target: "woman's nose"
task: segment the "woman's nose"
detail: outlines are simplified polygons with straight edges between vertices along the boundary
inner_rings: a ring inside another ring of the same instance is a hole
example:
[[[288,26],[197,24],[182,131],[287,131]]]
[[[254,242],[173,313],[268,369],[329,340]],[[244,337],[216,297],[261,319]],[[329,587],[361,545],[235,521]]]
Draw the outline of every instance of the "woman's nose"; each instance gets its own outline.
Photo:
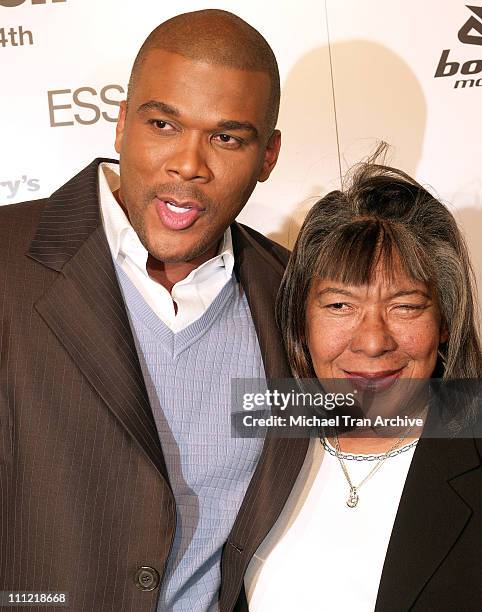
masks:
[[[377,357],[391,351],[395,350],[397,346],[397,342],[389,328],[381,313],[370,313],[364,315],[354,332],[351,340],[350,347],[353,352],[360,352],[370,357]]]

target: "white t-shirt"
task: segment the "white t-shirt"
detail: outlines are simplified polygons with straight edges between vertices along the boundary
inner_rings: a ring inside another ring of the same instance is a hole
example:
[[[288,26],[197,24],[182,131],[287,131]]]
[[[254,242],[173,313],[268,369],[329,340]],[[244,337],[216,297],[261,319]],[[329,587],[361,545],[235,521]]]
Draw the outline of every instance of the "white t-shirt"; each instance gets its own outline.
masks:
[[[338,458],[325,451],[318,439],[311,439],[305,462],[290,496],[278,520],[255,554],[247,570],[245,584],[250,612],[349,612],[372,612],[375,606],[384,560],[403,488],[415,448],[414,444],[396,456],[386,459],[376,473],[360,487],[358,504],[354,509],[346,506],[349,489]],[[374,461],[360,460],[344,460],[355,487],[375,465]]]

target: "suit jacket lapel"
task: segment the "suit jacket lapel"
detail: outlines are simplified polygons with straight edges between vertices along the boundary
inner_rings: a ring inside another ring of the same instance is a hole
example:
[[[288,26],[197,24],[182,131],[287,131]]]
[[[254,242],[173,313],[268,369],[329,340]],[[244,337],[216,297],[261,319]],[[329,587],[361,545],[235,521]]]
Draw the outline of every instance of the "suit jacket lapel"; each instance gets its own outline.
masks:
[[[36,305],[36,309],[115,416],[130,433],[158,470],[168,479],[167,473],[138,358],[107,242],[100,220],[97,189],[97,173],[100,160],[95,160],[92,164],[53,195],[43,211],[36,235],[28,252],[30,257],[60,274]],[[221,610],[232,609],[242,584],[245,568],[250,558],[278,517],[295,481],[305,456],[309,440],[272,439],[268,437],[223,555],[222,566]],[[246,293],[256,329],[267,378],[291,377],[280,334],[274,319],[274,302],[283,271],[283,265],[258,244],[246,230],[234,223],[233,238],[237,275]]]
[[[417,446],[407,478],[394,525],[383,569],[375,611],[380,612],[390,609],[394,612],[410,610],[416,599],[437,568],[456,541],[472,514],[470,493],[472,478],[476,487],[475,468],[480,467],[480,461],[473,438],[451,439],[422,438]]]
[[[284,271],[283,265],[274,256],[269,254],[241,225],[235,223],[232,227],[233,248],[235,256],[235,272],[241,284],[246,295],[257,334],[267,379],[288,378],[292,376],[285,352],[282,339],[275,320],[274,304]]]
[[[73,360],[116,417],[129,432],[155,466],[167,480],[167,473],[134,342],[104,231],[101,225],[97,191],[97,173],[100,160],[95,160],[92,164],[53,195],[43,211],[36,235],[27,254],[44,265],[59,272],[57,279],[35,306],[39,313],[70,355]]]
[[[245,569],[252,555],[276,521],[290,493],[304,460],[308,446],[308,439],[287,439],[266,437],[261,456],[223,553],[222,566],[222,582],[219,607],[223,611],[232,609],[241,588]],[[281,336],[275,321],[274,308],[275,299],[284,270],[283,265],[271,255],[240,225],[234,223],[232,230],[237,275],[246,294],[258,338],[267,379],[288,378],[292,376],[285,352]]]

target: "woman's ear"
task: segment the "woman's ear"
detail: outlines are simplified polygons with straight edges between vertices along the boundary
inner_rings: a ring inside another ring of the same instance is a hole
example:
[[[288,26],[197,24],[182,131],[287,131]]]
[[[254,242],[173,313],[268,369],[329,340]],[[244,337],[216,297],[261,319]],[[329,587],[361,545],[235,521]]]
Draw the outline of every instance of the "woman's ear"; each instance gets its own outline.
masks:
[[[439,343],[443,344],[447,342],[449,338],[449,332],[447,326],[445,322],[442,322],[440,330],[440,334]]]

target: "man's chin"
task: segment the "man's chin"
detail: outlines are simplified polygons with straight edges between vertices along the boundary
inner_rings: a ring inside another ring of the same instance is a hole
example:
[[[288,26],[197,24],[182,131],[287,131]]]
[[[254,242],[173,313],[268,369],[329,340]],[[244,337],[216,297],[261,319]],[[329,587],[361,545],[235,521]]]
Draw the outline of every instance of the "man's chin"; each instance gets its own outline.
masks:
[[[185,248],[181,249],[177,248],[160,248],[153,246],[152,248],[147,247],[150,256],[159,261],[166,264],[177,264],[193,262],[199,259],[203,259],[206,255],[206,260],[211,258],[214,255],[211,253],[207,254],[212,248],[199,248],[199,246],[187,249]]]
[[[152,257],[161,262],[168,264],[192,263],[199,265],[215,256],[218,250],[220,238],[214,238],[210,239],[202,235],[192,236],[186,234],[177,240],[173,240],[169,235],[163,242],[161,236],[156,236],[157,240],[144,240],[140,237],[144,246]]]
[[[157,255],[153,253],[149,253],[154,259],[165,264],[175,264],[188,263],[195,259],[197,255],[193,256],[189,254],[183,255],[182,254],[178,255],[165,255],[161,253]]]

